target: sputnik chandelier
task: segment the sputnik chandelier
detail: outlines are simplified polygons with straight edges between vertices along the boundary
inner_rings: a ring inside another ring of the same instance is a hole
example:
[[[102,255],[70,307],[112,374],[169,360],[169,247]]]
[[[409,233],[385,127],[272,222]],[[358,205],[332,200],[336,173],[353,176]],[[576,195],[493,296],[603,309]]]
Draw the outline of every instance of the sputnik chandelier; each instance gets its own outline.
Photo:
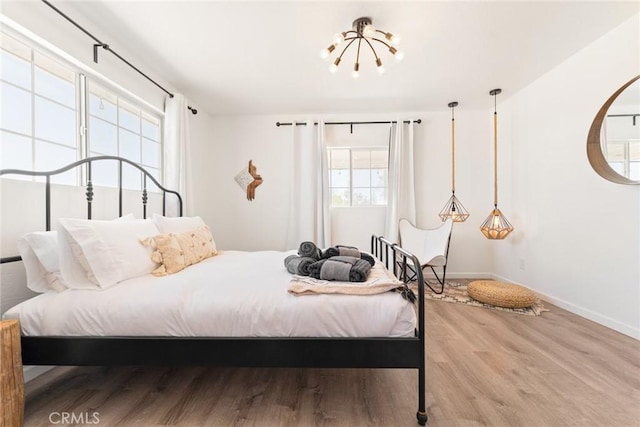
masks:
[[[341,45],[347,43],[339,55],[328,68],[332,72],[336,72],[346,51],[355,43],[357,48],[356,57],[352,73],[352,78],[358,78],[360,69],[360,56],[361,48],[367,49],[363,44],[367,45],[373,53],[378,73],[383,74],[385,70],[381,59],[375,50],[373,42],[377,42],[385,46],[392,55],[399,61],[404,57],[403,53],[393,46],[399,44],[399,37],[389,32],[383,31],[374,27],[372,23],[372,19],[368,17],[362,17],[357,19],[353,22],[352,29],[335,35],[333,44],[321,51],[321,56],[324,60]]]

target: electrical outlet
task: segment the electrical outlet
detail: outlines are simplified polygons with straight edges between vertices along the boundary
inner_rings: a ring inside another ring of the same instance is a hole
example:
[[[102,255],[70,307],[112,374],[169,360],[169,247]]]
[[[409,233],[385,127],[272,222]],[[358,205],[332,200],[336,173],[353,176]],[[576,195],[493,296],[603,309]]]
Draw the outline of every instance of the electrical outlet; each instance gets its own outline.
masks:
[[[520,258],[519,261],[519,267],[521,270],[525,270],[525,260],[524,258]]]

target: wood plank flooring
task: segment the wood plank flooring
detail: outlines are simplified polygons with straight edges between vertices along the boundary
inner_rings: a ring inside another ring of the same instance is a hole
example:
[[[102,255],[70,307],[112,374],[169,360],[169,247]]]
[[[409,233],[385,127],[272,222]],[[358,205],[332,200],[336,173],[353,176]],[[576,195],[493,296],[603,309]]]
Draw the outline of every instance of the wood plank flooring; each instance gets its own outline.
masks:
[[[640,342],[546,303],[551,310],[538,318],[462,305],[427,300],[427,398],[429,426],[609,426],[613,427],[640,426]],[[26,385],[25,426],[49,426],[52,412],[97,413],[102,426],[416,426],[417,392],[417,371],[385,369],[287,369],[199,367],[177,368],[140,367],[136,368],[58,367]]]

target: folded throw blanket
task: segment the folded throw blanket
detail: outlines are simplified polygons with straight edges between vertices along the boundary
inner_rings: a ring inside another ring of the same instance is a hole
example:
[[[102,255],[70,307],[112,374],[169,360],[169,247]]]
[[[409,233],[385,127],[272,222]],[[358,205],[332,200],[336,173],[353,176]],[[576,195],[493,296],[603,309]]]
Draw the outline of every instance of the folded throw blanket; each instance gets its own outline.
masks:
[[[367,281],[355,283],[351,282],[329,281],[295,275],[292,277],[288,291],[292,294],[298,296],[324,294],[370,295],[377,294],[399,289],[403,289],[404,285],[389,271],[381,263],[377,263],[371,270]]]
[[[307,257],[300,257],[295,255],[291,255],[286,257],[284,261],[284,265],[289,273],[298,275],[303,276],[309,276],[310,272],[309,267],[317,261],[313,258]]]
[[[375,261],[373,257],[366,253],[360,252],[356,247],[338,245],[337,246],[328,248],[323,252],[321,258],[325,259],[337,256],[349,256],[353,257],[360,258],[368,262],[371,266],[375,266]]]
[[[336,256],[331,258],[318,261],[309,266],[310,276],[317,279],[333,281],[354,282],[365,282],[372,267],[368,262],[359,258],[348,256]]]
[[[321,257],[321,251],[314,243],[309,241],[305,241],[300,244],[298,251],[298,255],[302,257],[309,257],[315,260],[319,260]]]

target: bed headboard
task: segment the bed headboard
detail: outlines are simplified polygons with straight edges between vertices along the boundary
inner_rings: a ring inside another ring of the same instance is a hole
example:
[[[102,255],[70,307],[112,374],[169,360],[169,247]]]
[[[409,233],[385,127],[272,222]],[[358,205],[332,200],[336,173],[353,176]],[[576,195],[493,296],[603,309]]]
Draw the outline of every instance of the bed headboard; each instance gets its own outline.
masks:
[[[127,159],[115,156],[98,156],[87,158],[74,162],[59,169],[51,171],[35,171],[12,169],[4,169],[0,170],[0,176],[10,175],[41,176],[45,177],[45,223],[46,231],[51,231],[51,177],[79,167],[85,167],[86,187],[87,219],[92,219],[92,204],[94,200],[94,189],[92,181],[92,163],[102,161],[117,161],[118,187],[118,215],[122,217],[123,197],[122,176],[123,166],[132,167],[137,169],[143,173],[143,184],[141,201],[143,210],[143,218],[147,217],[147,209],[148,195],[147,188],[148,180],[155,184],[162,194],[162,213],[165,214],[166,208],[167,194],[175,195],[178,207],[178,215],[182,217],[182,198],[178,192],[166,188],[159,183],[153,175],[143,168],[135,163]],[[0,258],[2,264],[22,260],[19,256]]]

